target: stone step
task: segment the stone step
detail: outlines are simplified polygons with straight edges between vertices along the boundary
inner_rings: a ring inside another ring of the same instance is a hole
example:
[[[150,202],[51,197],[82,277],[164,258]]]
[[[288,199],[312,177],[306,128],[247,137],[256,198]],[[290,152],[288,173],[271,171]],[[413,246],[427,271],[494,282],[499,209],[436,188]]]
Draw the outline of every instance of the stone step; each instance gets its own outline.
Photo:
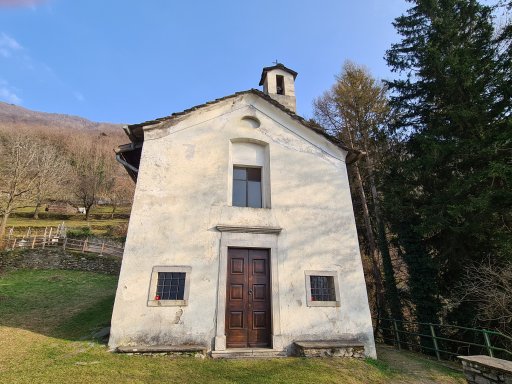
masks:
[[[212,351],[211,354],[212,358],[217,359],[250,359],[259,358],[264,359],[285,357],[287,356],[286,351],[275,350],[266,348],[235,348],[233,349],[229,349],[222,351]]]
[[[200,354],[206,356],[207,348],[201,345],[155,345],[151,346],[122,346],[117,348],[116,351],[120,353],[143,354],[157,354],[161,353],[175,355],[191,355]]]
[[[341,357],[364,358],[364,344],[356,340],[320,340],[316,341],[295,341],[293,344],[293,353],[295,356],[306,357]]]

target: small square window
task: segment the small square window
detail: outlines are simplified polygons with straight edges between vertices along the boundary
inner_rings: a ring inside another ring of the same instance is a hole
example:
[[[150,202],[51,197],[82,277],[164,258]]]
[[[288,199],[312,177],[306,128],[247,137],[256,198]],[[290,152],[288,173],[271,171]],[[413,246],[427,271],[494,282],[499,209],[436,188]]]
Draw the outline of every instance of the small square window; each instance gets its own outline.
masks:
[[[334,276],[320,276],[310,275],[311,295],[311,301],[336,301],[336,298],[334,284]]]
[[[191,267],[185,266],[155,266],[152,271],[149,294],[148,301],[148,306],[186,306],[188,303],[188,297],[190,277]]]
[[[156,300],[183,300],[184,298],[185,281],[186,273],[182,272],[158,272],[158,278],[156,294]]]
[[[335,271],[305,271],[306,279],[307,305],[311,307],[315,306],[339,306],[340,304],[337,274]]]

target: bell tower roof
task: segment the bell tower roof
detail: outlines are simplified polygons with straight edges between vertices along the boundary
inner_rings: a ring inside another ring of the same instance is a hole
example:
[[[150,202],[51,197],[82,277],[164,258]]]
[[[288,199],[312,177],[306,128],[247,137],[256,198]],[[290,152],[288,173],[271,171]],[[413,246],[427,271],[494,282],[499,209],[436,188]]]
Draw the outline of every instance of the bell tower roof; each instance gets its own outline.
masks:
[[[259,85],[260,86],[264,85],[265,79],[267,75],[268,72],[276,69],[280,69],[292,75],[294,80],[297,77],[298,73],[280,63],[277,63],[276,65],[268,67],[263,68],[260,80]]]
[[[290,110],[296,112],[295,81],[297,73],[276,61],[274,66],[267,67],[263,68],[259,85],[263,87],[263,92]]]

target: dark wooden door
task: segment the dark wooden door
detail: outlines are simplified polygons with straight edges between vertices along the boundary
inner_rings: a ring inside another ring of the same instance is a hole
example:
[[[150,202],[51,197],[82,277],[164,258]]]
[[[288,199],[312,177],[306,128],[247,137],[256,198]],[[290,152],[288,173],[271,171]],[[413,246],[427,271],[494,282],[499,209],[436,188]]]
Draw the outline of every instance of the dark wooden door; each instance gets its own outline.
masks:
[[[233,348],[256,347],[267,347],[271,346],[270,280],[269,251],[265,249],[228,248],[228,257],[227,292],[226,319],[226,337],[227,347]]]

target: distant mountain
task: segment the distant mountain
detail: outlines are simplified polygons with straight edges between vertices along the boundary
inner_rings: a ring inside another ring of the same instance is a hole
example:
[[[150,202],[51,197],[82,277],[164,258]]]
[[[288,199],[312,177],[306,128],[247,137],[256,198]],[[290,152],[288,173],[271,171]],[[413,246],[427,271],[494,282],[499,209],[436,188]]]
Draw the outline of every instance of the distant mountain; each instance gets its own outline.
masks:
[[[30,110],[22,107],[2,102],[0,102],[0,128],[5,131],[7,129],[14,129],[18,127],[30,128],[35,130],[50,131],[59,131],[61,132],[71,130],[91,133],[96,134],[102,133],[114,136],[124,136],[122,129],[123,124],[101,123],[91,121],[81,117],[63,114],[39,112]]]

